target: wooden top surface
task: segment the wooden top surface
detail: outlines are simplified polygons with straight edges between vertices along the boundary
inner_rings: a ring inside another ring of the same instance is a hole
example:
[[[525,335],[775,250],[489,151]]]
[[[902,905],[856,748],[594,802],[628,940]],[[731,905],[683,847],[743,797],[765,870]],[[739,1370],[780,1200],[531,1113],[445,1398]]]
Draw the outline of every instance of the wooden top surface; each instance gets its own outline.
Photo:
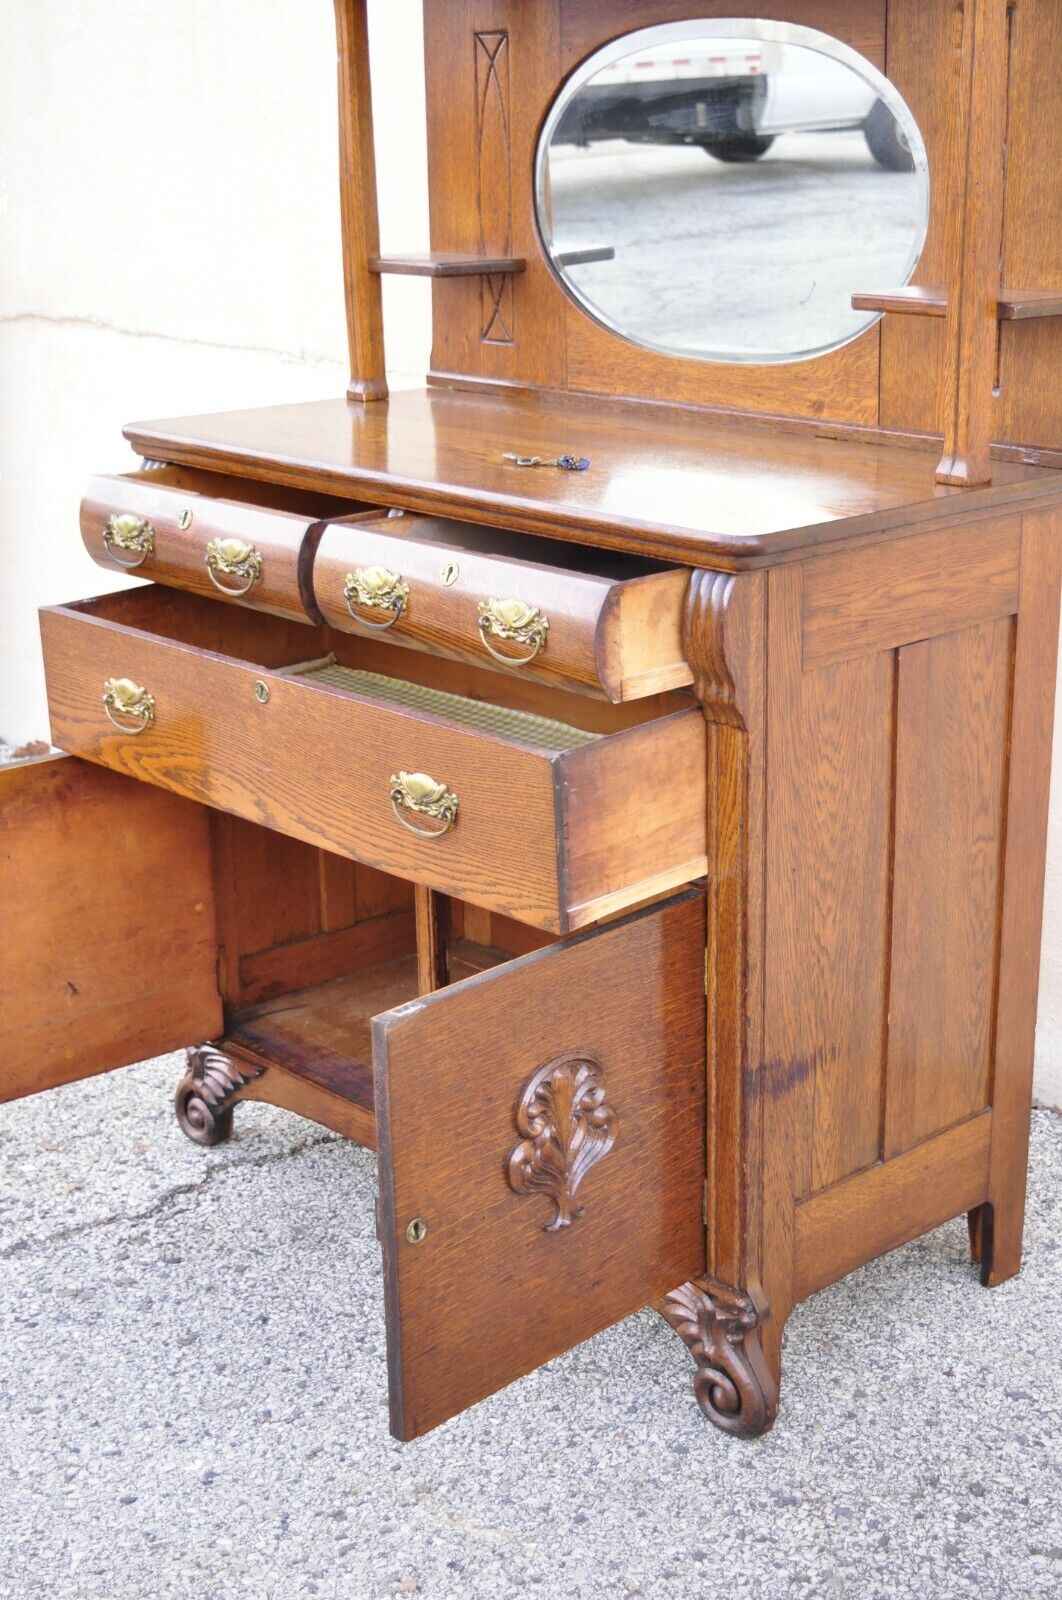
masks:
[[[129,425],[125,435],[143,456],[221,470],[362,499],[701,565],[735,569],[790,558],[807,549],[925,522],[958,510],[988,514],[1004,503],[1062,497],[1062,473],[1011,462],[994,462],[992,486],[960,490],[934,484],[939,444],[916,448],[824,437],[678,410],[556,394],[471,393],[439,388],[394,393],[389,401],[363,404],[345,398]],[[587,472],[521,467],[504,460],[505,451],[553,456],[566,452],[591,458]]]

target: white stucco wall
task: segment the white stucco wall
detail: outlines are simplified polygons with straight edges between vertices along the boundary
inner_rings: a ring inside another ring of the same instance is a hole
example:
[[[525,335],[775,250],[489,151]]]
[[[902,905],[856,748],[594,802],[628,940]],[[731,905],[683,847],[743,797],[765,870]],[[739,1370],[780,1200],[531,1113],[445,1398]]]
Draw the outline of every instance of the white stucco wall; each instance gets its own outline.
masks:
[[[346,380],[337,194],[333,15],[328,0],[46,0],[5,0],[0,7],[0,736],[16,742],[47,733],[36,607],[118,586],[83,553],[75,520],[80,493],[92,473],[135,465],[120,430],[127,420],[339,394]],[[383,247],[428,248],[420,0],[370,0]],[[1038,1039],[1038,1093],[1053,1104],[1062,1099],[1062,769],[1054,784]],[[428,364],[431,301],[422,280],[385,281],[389,369],[394,386],[419,382]]]

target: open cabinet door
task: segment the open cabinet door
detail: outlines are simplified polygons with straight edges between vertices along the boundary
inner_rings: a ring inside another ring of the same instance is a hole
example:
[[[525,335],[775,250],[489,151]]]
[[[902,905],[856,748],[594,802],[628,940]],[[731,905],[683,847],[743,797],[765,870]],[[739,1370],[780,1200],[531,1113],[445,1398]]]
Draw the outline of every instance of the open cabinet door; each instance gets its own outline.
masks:
[[[216,977],[217,956],[208,810],[193,803],[71,757],[57,756],[0,768],[0,1101],[12,1099],[220,1035],[223,1027]]]
[[[705,1082],[704,897],[693,891],[604,927],[495,968],[373,1019],[373,1041],[392,1432],[412,1439],[704,1270]]]

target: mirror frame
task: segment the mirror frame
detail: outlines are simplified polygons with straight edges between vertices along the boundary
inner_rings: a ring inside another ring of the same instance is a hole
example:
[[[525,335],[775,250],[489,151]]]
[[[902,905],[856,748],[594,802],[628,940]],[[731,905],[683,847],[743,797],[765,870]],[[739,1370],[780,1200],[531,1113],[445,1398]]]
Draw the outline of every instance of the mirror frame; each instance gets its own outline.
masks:
[[[892,82],[857,51],[832,35],[797,23],[765,19],[692,17],[683,21],[653,25],[621,35],[589,55],[558,87],[543,122],[535,150],[533,182],[533,219],[538,241],[553,278],[568,298],[600,326],[629,344],[658,354],[718,366],[774,366],[818,359],[846,346],[880,322],[883,312],[870,312],[855,330],[832,342],[797,351],[773,354],[758,353],[718,355],[660,344],[633,334],[614,322],[567,278],[554,259],[555,242],[546,227],[546,189],[550,146],[558,124],[574,98],[598,71],[642,49],[694,37],[749,38],[771,43],[790,44],[814,50],[850,68],[874,89],[903,129],[914,163],[913,173],[921,180],[922,208],[908,260],[898,283],[882,287],[897,288],[909,283],[924,250],[930,215],[930,179],[928,158],[921,132],[910,110]]]

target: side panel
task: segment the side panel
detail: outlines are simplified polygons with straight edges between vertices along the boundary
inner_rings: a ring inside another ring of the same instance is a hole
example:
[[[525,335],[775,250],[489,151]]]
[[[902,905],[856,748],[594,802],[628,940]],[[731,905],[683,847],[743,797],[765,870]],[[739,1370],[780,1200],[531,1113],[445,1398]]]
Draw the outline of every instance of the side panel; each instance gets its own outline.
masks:
[[[217,988],[215,917],[207,812],[194,804],[72,758],[58,757],[0,770],[0,1100],[9,1100],[219,1035],[223,1028]]]
[[[380,1232],[384,1255],[392,1429],[399,1438],[414,1438],[704,1270],[703,1188],[705,1133],[704,898],[692,891],[614,925],[516,960],[379,1017],[374,1022],[375,1097],[380,1158]],[[426,1229],[418,1244],[406,1230]]]

